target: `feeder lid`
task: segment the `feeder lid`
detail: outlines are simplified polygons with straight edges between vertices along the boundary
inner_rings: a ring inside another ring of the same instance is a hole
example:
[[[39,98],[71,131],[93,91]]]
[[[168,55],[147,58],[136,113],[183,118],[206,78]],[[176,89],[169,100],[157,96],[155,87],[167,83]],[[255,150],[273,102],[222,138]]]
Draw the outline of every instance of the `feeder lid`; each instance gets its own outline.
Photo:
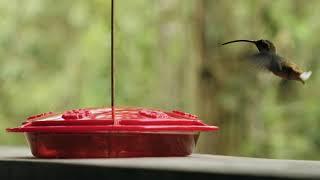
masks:
[[[54,132],[75,133],[106,132],[180,132],[211,131],[219,129],[215,126],[209,126],[203,123],[194,115],[180,111],[175,111],[165,112],[157,110],[141,108],[115,108],[115,122],[113,121],[111,108],[89,108],[87,109],[79,109],[66,111],[62,113],[56,113],[50,112],[28,117],[26,121],[22,123],[22,126],[15,128],[8,128],[7,131],[12,132]]]

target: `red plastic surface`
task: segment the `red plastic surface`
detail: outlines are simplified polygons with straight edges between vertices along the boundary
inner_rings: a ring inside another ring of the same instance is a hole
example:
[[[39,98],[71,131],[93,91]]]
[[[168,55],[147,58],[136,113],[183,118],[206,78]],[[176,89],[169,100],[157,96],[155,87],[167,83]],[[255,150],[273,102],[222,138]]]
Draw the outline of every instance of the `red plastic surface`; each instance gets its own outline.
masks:
[[[21,127],[6,129],[11,132],[48,132],[71,133],[105,132],[137,132],[141,133],[146,132],[189,132],[208,131],[217,130],[217,127],[213,126],[209,126],[203,123],[194,115],[193,115],[179,111],[164,112],[160,111],[140,108],[117,108],[115,112],[115,117],[118,124],[114,125],[110,108],[99,108],[97,109],[82,109],[72,110],[59,114],[51,112],[29,117],[26,122],[25,121]]]
[[[128,133],[88,133],[90,134],[83,133],[77,134],[79,133],[27,133],[27,138],[29,142],[31,149],[33,155],[40,158],[108,158],[131,157],[147,157],[186,156],[191,154],[197,142],[198,134],[150,134]]]
[[[214,126],[209,126],[201,122],[197,116],[179,111],[163,112],[162,111],[139,108],[119,108],[115,109],[115,116],[117,123],[113,121],[110,107],[91,109],[80,109],[67,111],[63,113],[45,113],[29,117],[20,127],[6,129],[10,132],[25,132],[34,156],[44,158],[89,158],[112,157],[134,157],[157,156],[186,156],[192,153],[197,141],[200,131],[211,131],[219,129]]]

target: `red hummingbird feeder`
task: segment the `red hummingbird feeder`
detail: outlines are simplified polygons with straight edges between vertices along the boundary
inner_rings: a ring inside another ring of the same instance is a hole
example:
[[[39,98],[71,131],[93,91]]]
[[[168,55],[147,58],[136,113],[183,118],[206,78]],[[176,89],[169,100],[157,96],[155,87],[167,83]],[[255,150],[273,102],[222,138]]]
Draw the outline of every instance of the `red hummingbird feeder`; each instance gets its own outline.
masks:
[[[70,110],[60,113],[49,112],[29,117],[24,121],[20,127],[6,129],[9,132],[21,132],[25,133],[27,139],[33,155],[40,158],[107,158],[130,157],[156,157],[185,156],[190,155],[193,151],[196,145],[200,132],[205,131],[214,131],[219,127],[206,125],[194,115],[180,111],[163,111],[145,108],[115,108],[114,103],[114,43],[113,39],[114,35],[114,5],[113,0],[111,0],[111,108],[89,108]]]

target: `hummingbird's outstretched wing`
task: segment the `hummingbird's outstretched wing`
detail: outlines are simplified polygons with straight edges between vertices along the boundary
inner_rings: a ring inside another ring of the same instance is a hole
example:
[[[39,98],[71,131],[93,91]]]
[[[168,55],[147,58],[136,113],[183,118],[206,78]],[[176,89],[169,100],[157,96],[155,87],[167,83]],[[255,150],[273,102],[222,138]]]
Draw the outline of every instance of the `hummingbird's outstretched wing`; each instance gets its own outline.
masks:
[[[248,57],[248,60],[254,65],[258,68],[261,69],[270,70],[281,71],[282,67],[283,58],[273,53],[265,52],[260,52],[258,53],[257,53]]]

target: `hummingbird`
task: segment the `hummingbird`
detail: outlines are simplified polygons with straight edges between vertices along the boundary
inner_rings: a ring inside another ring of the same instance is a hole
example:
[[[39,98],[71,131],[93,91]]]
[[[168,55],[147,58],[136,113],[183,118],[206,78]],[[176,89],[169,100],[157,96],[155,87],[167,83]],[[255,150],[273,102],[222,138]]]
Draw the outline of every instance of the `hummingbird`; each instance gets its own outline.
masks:
[[[289,80],[294,80],[302,82],[304,84],[307,79],[311,76],[312,72],[310,71],[303,71],[299,66],[292,62],[280,56],[276,53],[276,49],[274,45],[271,41],[262,39],[260,40],[235,40],[224,43],[221,45],[226,45],[231,43],[240,42],[245,42],[254,44],[257,48],[259,52],[247,58],[259,68],[265,69],[271,72],[275,75],[284,79]]]

